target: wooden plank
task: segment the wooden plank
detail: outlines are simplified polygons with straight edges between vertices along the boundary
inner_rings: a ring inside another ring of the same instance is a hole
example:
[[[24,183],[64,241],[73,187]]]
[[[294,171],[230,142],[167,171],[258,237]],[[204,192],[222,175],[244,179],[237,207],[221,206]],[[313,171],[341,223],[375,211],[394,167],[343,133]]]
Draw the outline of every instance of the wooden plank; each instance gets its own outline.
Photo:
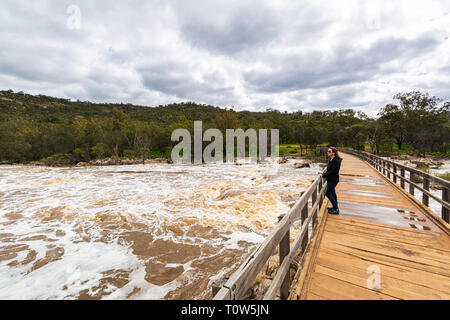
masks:
[[[328,242],[322,243],[323,247],[328,249],[350,254],[359,258],[364,259],[370,258],[382,262],[387,262],[399,265],[413,268],[449,277],[449,272],[448,268],[444,268],[408,259],[403,259],[388,254],[384,254],[378,251],[365,250],[362,248],[357,248],[346,245],[335,244]]]
[[[314,272],[313,276],[312,276],[310,292],[314,294],[336,300],[374,300],[372,299],[381,300],[396,300],[396,298],[385,294],[376,292],[363,287],[352,284],[318,272]]]
[[[380,288],[377,290],[367,288],[367,280],[370,274],[368,274],[366,270],[363,270],[349,266],[338,266],[333,263],[327,263],[327,260],[317,260],[315,272],[323,274],[361,287],[365,287],[369,290],[385,294],[400,299],[407,299],[411,300],[416,299],[441,299],[445,300],[450,299],[450,294],[446,293],[440,291],[393,278],[386,275],[383,269],[380,269]]]
[[[391,241],[399,245],[412,245],[420,247],[424,250],[429,248],[437,250],[437,251],[446,252],[450,255],[450,248],[444,247],[445,242],[439,241],[431,241],[434,239],[428,237],[423,239],[419,238],[414,238],[409,235],[396,234],[394,239],[385,240],[387,239],[386,235],[380,232],[375,230],[371,230],[370,228],[358,230],[354,228],[347,225],[334,223],[327,223],[326,230],[336,233],[342,233],[358,237],[367,238],[373,239],[379,241]]]
[[[431,233],[434,232],[441,233],[441,229],[421,214],[409,213],[407,209],[404,213],[400,212],[385,211],[377,212],[377,206],[363,207],[355,209],[356,208],[345,205],[341,202],[340,207],[341,212],[340,217],[347,218],[358,219],[370,222],[379,223],[384,223],[388,226],[393,226],[407,228],[414,230],[418,230]]]
[[[370,228],[376,231],[388,231],[405,234],[407,236],[428,238],[432,238],[436,236],[427,231],[420,230],[408,228],[392,225],[382,223],[372,222],[366,221],[366,220],[350,218],[340,216],[338,217],[333,217],[336,219],[330,219],[330,223],[349,224],[347,225],[362,228]]]
[[[366,203],[375,204],[379,206],[391,207],[404,208],[407,203],[405,202],[399,201],[399,199],[392,198],[392,199],[385,198],[367,197],[369,196],[360,195],[358,196],[348,195],[344,193],[339,193],[338,197],[338,201],[341,200],[350,202],[361,203]]]
[[[431,289],[440,291],[447,294],[450,294],[450,281],[448,277],[442,276],[424,271],[397,265],[386,263],[382,263],[369,259],[365,260],[357,258],[351,255],[323,248],[321,248],[316,261],[320,265],[347,272],[354,272],[353,268],[366,272],[368,266],[376,264],[375,265],[379,266],[383,277],[386,276],[395,279],[425,287]]]
[[[309,292],[307,298],[305,299],[310,300],[330,300],[326,298],[318,295],[311,292]]]
[[[391,224],[386,224],[378,222],[374,222],[361,218],[354,218],[344,215],[337,217],[340,218],[334,217],[330,221],[330,226],[345,227],[351,229],[358,230],[358,228],[363,228],[362,232],[378,233],[382,236],[392,238],[393,234],[388,234],[394,232],[396,236],[408,238],[413,240],[417,239],[421,241],[435,241],[449,246],[450,237],[446,233],[438,232],[441,230],[435,229],[438,231],[421,230],[413,228]],[[409,222],[414,221],[415,223],[422,222],[426,217],[419,215],[414,215],[415,220],[407,219],[401,219]]]
[[[419,246],[403,243],[400,245],[394,241],[393,238],[381,239],[375,239],[352,234],[335,232],[327,228],[322,241],[332,241],[337,244],[348,244],[360,249],[370,250],[374,252],[379,252],[382,254],[396,256],[402,259],[406,259],[437,266],[445,267],[446,265],[450,269],[450,255],[445,251],[431,248],[426,248]]]
[[[359,239],[341,234],[341,235],[327,231],[324,235],[322,241],[326,247],[330,242],[334,245],[339,245],[358,250],[372,252],[381,255],[403,260],[412,261],[427,266],[432,266],[443,270],[447,270],[447,274],[450,276],[450,261],[447,253],[439,255],[434,252],[433,253],[425,252],[425,250],[417,250],[417,247],[409,246],[397,247],[392,243],[391,245],[383,243],[377,240],[375,241],[371,241],[367,239]]]

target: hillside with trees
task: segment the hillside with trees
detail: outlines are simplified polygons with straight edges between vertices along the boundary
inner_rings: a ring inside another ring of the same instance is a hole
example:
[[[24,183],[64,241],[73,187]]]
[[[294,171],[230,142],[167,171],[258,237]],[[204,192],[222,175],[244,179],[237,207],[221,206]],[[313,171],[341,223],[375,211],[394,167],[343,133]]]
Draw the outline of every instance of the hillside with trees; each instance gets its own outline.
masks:
[[[193,132],[193,121],[203,120],[203,129],[218,128],[225,134],[225,129],[268,129],[275,128],[280,130],[280,144],[295,143],[311,150],[322,144],[363,149],[366,145],[375,153],[383,155],[399,152],[412,152],[422,156],[431,153],[450,157],[449,143],[450,139],[450,101],[440,105],[440,99],[418,91],[395,95],[393,103],[380,108],[378,118],[370,118],[363,113],[348,109],[302,112],[282,112],[271,109],[262,112],[238,111],[189,102],[150,107],[127,104],[110,104],[75,101],[42,95],[32,95],[10,90],[0,92],[0,162],[9,163],[52,160],[64,164],[71,164],[109,157],[145,158],[168,157],[174,144],[170,139],[172,131],[177,128],[186,128]]]

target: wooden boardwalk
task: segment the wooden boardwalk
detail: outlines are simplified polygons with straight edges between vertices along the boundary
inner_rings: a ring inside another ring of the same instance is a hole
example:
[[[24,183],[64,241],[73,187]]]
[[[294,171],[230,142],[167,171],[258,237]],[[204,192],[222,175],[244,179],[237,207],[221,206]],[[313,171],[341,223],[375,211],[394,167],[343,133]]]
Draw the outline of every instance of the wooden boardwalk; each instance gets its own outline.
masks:
[[[340,174],[341,180],[336,190],[341,212],[340,216],[325,214],[325,210],[321,210],[318,234],[305,258],[304,265],[291,294],[290,299],[450,299],[450,238],[448,227],[439,223],[427,209],[413,201],[409,195],[398,188],[367,163],[352,155],[342,154],[343,160]]]

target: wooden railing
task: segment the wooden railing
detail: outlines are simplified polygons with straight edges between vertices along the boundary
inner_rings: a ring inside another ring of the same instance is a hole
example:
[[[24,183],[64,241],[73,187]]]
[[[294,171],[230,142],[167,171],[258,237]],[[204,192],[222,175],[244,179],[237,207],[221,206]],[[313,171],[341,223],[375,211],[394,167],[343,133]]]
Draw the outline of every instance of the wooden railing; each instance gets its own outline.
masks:
[[[254,285],[256,277],[268,260],[274,253],[277,246],[279,246],[279,260],[280,266],[271,284],[264,297],[265,300],[273,300],[279,295],[281,300],[287,299],[289,295],[290,278],[290,274],[289,270],[291,262],[295,256],[302,256],[311,240],[317,226],[317,218],[325,197],[326,181],[321,177],[317,177],[315,180],[301,196],[287,214],[284,215],[275,228],[268,236],[222,286],[213,298],[215,300],[235,300],[243,298],[245,295]],[[294,222],[301,217],[301,222],[300,231],[290,246],[290,229]],[[311,207],[309,207],[309,199],[311,199]],[[310,223],[312,228],[310,233],[309,228]]]
[[[369,153],[351,149],[345,149],[339,148],[340,151],[352,154],[367,162],[397,185],[400,181],[400,187],[414,196],[415,188],[422,192],[422,203],[429,208],[429,199],[431,198],[438,202],[441,206],[441,217],[445,222],[449,223],[450,202],[450,182],[435,176],[426,173],[417,169],[408,167],[390,160],[387,160]],[[441,198],[435,195],[430,192],[430,183],[437,185],[441,188],[442,192]],[[423,180],[421,187],[415,180],[416,176],[420,176]],[[406,189],[405,187],[406,182],[410,188]],[[406,172],[409,172],[409,177],[406,177]]]

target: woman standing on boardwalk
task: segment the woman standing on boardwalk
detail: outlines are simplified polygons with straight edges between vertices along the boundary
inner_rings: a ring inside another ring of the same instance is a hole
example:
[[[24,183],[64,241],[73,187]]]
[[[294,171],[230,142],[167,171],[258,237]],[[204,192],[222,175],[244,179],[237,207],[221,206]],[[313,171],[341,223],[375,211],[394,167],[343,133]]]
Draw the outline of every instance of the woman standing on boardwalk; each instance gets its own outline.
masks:
[[[332,208],[328,208],[328,212],[331,214],[339,214],[339,211],[337,197],[335,189],[339,181],[339,172],[342,159],[339,155],[338,150],[334,147],[328,147],[328,156],[330,160],[327,165],[326,169],[318,174],[325,177],[327,181],[327,186],[326,195],[328,199],[329,199],[333,206]]]

